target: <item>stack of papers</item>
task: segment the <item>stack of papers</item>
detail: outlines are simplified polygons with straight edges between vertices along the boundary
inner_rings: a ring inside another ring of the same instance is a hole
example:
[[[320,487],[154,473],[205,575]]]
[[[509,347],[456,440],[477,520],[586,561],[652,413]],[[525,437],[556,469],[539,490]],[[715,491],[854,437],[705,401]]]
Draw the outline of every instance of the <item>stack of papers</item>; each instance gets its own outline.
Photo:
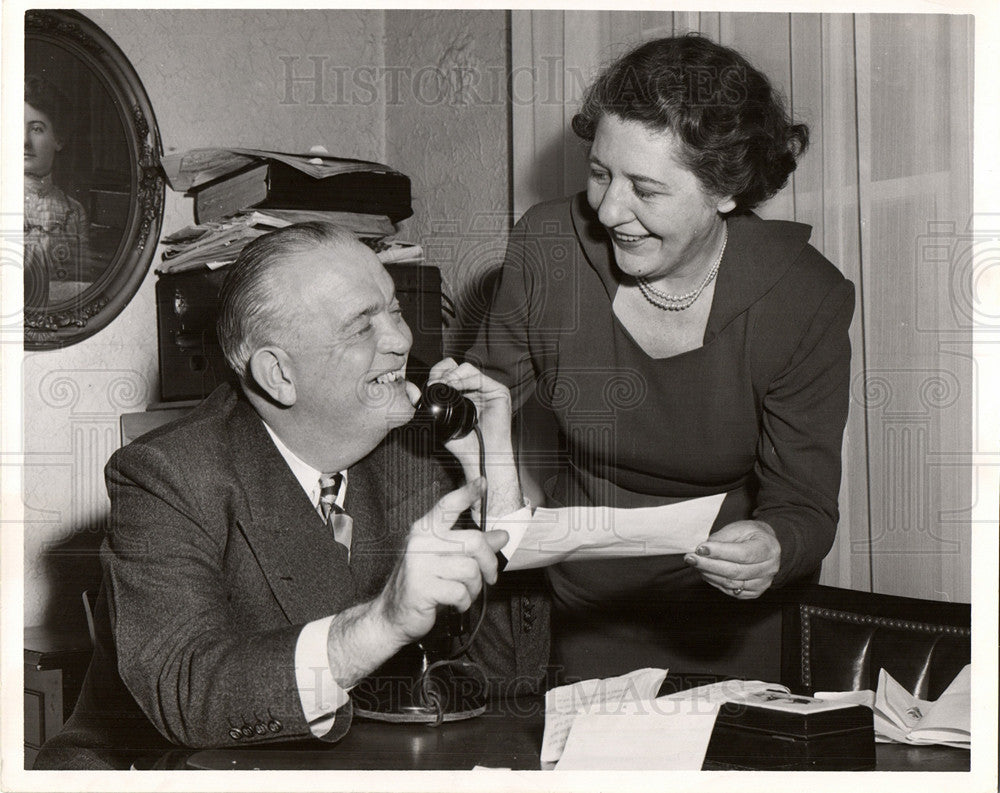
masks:
[[[916,698],[892,678],[884,669],[880,671],[879,682],[874,703],[876,733],[881,739],[913,744],[940,744],[969,749],[971,739],[970,717],[971,711],[971,690],[970,667],[968,664],[936,701],[928,701]]]
[[[543,764],[558,762],[563,755],[568,738],[579,717],[585,714],[609,714],[618,715],[635,712],[641,705],[654,699],[667,673],[665,669],[646,668],[619,677],[589,680],[550,689],[545,696],[546,716],[540,759]]]
[[[169,274],[201,269],[219,269],[235,262],[243,248],[260,235],[297,223],[318,220],[335,223],[351,230],[366,244],[373,249],[383,264],[424,261],[422,246],[389,238],[396,232],[388,217],[355,213],[327,211],[269,209],[246,211],[225,219],[187,226],[161,240],[166,246],[157,273]]]

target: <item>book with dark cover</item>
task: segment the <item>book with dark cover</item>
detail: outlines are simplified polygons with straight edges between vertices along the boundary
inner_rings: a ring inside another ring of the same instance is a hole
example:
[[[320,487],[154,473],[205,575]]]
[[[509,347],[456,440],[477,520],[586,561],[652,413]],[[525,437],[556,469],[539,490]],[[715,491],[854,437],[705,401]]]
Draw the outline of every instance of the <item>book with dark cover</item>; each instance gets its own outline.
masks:
[[[378,169],[352,170],[319,179],[275,159],[255,163],[188,192],[194,197],[195,220],[199,224],[225,217],[249,208],[268,209],[301,209],[335,211],[388,216],[394,224],[412,215],[410,179],[403,174],[388,168]]]

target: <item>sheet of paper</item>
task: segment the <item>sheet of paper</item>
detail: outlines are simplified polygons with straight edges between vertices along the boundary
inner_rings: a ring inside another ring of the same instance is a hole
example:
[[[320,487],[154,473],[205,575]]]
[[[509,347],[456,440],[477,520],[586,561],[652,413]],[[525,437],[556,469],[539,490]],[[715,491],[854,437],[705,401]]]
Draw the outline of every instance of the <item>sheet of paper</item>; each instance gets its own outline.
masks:
[[[589,713],[578,716],[573,724],[561,758],[555,770],[701,770],[713,729],[719,705],[707,706],[695,699],[672,701],[666,713],[653,709],[632,715]]]
[[[843,702],[852,705],[862,705],[874,709],[875,692],[869,689],[863,690],[839,692],[815,692],[814,695],[817,699]]]
[[[950,741],[961,740],[968,741],[971,733],[971,666],[967,664],[959,674],[937,700],[930,704],[916,728],[911,734],[911,738],[923,740],[945,740]]]
[[[495,527],[507,530],[511,539],[501,551],[508,561],[507,570],[517,570],[541,567],[569,560],[588,560],[689,553],[706,540],[726,494],[718,494],[657,507],[630,509],[617,509],[606,507],[575,507],[555,509],[538,508],[527,521],[501,520]]]
[[[788,694],[788,689],[782,685],[755,680],[743,680],[733,679],[696,687],[660,697],[657,702],[668,700],[695,700],[715,704],[721,704],[727,702],[742,702],[758,692],[770,691]]]
[[[550,689],[545,697],[546,717],[540,759],[542,763],[553,763],[560,759],[570,730],[576,718],[582,713],[609,714],[620,714],[626,712],[634,712],[633,708],[640,703],[652,701],[664,680],[668,670],[648,668],[634,671],[619,677],[589,680]]]

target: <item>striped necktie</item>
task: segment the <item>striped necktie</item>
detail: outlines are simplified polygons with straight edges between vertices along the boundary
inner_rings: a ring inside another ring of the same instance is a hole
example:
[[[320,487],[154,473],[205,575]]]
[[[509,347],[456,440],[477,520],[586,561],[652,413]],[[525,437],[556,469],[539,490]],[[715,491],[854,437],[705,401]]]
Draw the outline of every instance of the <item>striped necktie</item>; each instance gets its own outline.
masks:
[[[318,508],[321,515],[333,532],[335,540],[346,548],[349,560],[350,556],[353,522],[350,516],[336,503],[343,481],[343,476],[340,472],[328,475],[323,473],[320,478],[320,495]]]

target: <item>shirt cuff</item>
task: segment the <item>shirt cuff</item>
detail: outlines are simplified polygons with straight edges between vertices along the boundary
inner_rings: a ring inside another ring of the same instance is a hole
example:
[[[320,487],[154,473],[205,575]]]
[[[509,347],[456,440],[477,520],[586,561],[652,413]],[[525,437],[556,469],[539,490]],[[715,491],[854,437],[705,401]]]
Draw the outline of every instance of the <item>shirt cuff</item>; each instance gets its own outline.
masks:
[[[349,693],[337,683],[330,671],[327,648],[329,629],[334,617],[331,616],[308,623],[300,630],[295,649],[295,665],[296,681],[303,713],[313,735],[320,739],[333,728],[336,711],[349,701]]]
[[[487,518],[487,526],[489,530],[500,529],[506,531],[509,536],[509,540],[499,552],[506,561],[510,560],[519,546],[532,518],[533,508],[528,503],[521,509],[498,518]]]

